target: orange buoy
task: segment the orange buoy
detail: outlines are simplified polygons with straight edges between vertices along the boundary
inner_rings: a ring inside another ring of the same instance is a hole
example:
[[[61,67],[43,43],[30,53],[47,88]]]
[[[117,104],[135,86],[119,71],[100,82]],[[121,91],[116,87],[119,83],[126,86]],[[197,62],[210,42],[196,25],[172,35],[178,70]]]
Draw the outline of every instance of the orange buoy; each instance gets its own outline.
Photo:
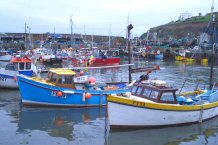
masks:
[[[96,79],[94,77],[90,77],[89,80],[90,85],[91,84],[95,84],[96,83]]]
[[[80,74],[80,76],[84,75],[84,71],[81,71]]]
[[[64,124],[64,120],[60,117],[59,116],[56,120],[57,127],[58,125],[59,127],[63,125]]]
[[[58,97],[62,97],[63,96],[63,92],[59,91],[58,90],[57,95]]]
[[[86,93],[85,96],[86,99],[89,99],[93,96],[89,93]]]
[[[14,81],[18,82],[16,81],[18,80],[17,76],[14,76],[13,80],[14,78]]]

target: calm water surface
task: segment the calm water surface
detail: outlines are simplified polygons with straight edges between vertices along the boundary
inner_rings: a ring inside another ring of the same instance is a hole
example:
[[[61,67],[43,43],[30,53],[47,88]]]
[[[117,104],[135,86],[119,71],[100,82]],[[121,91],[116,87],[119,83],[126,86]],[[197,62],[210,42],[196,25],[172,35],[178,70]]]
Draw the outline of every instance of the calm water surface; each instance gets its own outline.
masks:
[[[109,130],[108,123],[106,117],[106,108],[87,108],[81,109],[61,108],[30,108],[22,107],[20,103],[20,97],[19,90],[12,90],[0,89],[0,139],[0,145],[37,145],[41,144],[52,145],[114,145],[218,145],[218,116],[201,124],[194,124],[186,126],[161,128],[162,129],[121,130]],[[202,88],[207,88],[208,86],[210,67],[205,65],[187,64],[179,62],[170,62],[156,61],[147,63],[144,61],[135,61],[137,67],[160,64],[161,70],[154,72],[149,77],[164,80],[172,86],[178,87],[178,91],[191,91],[195,88],[195,84],[200,80],[199,86]],[[96,77],[97,81],[128,81],[128,68],[115,68],[111,69],[105,69],[89,70],[90,74]],[[133,74],[133,80],[137,78],[144,73]],[[215,67],[214,72],[214,80],[216,80],[217,69]],[[184,88],[180,88],[184,83]]]

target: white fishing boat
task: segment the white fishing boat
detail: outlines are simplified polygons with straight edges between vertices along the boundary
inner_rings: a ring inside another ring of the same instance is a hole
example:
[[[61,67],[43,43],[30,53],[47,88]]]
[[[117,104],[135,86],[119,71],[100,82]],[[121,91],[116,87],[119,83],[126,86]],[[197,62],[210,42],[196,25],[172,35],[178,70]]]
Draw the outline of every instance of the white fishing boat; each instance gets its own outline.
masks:
[[[36,74],[37,72],[36,67],[33,62],[34,61],[27,58],[28,57],[25,57],[21,58],[12,58],[12,62],[11,63],[6,65],[5,67],[1,68],[0,69],[0,88],[18,88],[17,76],[18,74],[22,74],[28,76],[32,76]]]
[[[201,122],[208,119],[212,118],[218,115],[218,91],[214,90],[208,91],[202,94],[192,97],[176,96],[177,89],[172,87],[168,86],[162,81],[154,80],[156,81],[144,81],[135,83],[131,90],[131,94],[125,95],[110,95],[108,99],[108,109],[110,126],[112,127],[157,127],[186,124],[197,122]]]

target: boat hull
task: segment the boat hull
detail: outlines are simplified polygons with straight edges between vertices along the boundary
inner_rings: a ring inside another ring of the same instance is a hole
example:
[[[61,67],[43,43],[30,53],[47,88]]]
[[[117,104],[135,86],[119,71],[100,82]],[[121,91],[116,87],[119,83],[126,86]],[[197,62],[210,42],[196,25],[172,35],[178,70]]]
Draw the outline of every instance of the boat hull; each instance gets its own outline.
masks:
[[[27,105],[48,106],[53,106],[74,107],[85,107],[98,106],[102,106],[106,105],[106,98],[107,94],[103,94],[101,91],[95,90],[86,91],[84,90],[76,90],[72,89],[62,88],[44,83],[32,80],[31,78],[23,76],[18,76],[18,82],[21,94],[22,100],[23,105]],[[90,93],[92,95],[90,99],[85,98],[85,94],[86,92]],[[63,94],[60,98],[57,94],[58,90],[59,91],[63,92]]]
[[[188,58],[181,56],[175,56],[175,60],[178,61],[191,62],[195,62],[195,59],[193,58]]]
[[[98,66],[111,65],[119,65],[120,63],[120,58],[118,57],[114,57],[110,58],[104,58],[106,59],[102,58],[95,58],[94,62],[93,63],[94,66]]]
[[[0,61],[5,61],[9,62],[12,58],[12,56],[10,55],[2,55],[4,56],[0,56]]]
[[[218,102],[206,104],[204,105],[194,105],[190,106],[180,105],[161,104],[157,103],[152,103],[140,101],[133,100],[125,98],[122,98],[110,96],[108,99],[109,99],[108,105],[108,109],[110,125],[112,128],[129,127],[157,127],[168,126],[198,122],[214,117],[218,115]]]
[[[17,77],[16,79],[15,75],[11,75],[1,74],[0,72],[0,88],[18,88]]]

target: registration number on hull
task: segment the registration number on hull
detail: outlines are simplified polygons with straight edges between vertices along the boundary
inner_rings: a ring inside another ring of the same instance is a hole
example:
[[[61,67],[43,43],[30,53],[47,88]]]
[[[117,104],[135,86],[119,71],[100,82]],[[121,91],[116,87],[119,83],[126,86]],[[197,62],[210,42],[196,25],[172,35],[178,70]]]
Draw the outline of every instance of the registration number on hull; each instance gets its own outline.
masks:
[[[6,81],[7,78],[0,76],[0,81]]]

